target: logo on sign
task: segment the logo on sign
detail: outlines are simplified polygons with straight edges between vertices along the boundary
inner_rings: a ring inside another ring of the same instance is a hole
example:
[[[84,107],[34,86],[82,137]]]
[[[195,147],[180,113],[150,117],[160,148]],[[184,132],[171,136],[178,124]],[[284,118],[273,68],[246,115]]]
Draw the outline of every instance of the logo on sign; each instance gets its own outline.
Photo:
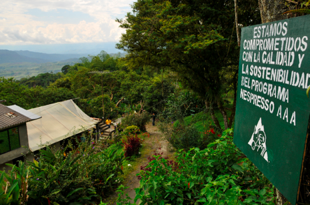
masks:
[[[266,142],[266,134],[264,130],[264,125],[263,127],[262,122],[261,118],[260,118],[256,126],[254,126],[254,131],[251,137],[251,138],[248,143],[251,147],[254,152],[255,150],[260,153],[260,154],[268,163],[268,156]]]

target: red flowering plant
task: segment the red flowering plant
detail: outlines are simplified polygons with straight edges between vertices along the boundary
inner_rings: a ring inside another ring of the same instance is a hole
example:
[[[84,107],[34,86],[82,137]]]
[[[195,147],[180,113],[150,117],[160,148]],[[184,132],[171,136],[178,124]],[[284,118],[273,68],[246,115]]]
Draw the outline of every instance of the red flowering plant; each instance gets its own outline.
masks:
[[[202,133],[201,131],[201,133],[203,137],[203,142],[206,146],[207,145],[212,142],[216,140],[217,139],[222,136],[221,132],[215,129],[211,126],[210,126],[208,130],[207,130]]]
[[[137,134],[133,135],[126,136],[126,138],[122,140],[124,147],[124,156],[126,157],[130,157],[139,153],[139,150],[141,146],[141,138],[137,136]]]

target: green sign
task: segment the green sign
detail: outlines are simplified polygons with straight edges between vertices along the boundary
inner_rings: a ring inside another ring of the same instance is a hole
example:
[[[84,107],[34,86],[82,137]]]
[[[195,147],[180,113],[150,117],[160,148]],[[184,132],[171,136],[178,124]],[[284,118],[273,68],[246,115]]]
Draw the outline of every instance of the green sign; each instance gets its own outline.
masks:
[[[310,15],[243,28],[240,49],[239,74],[237,100],[234,142],[242,151],[264,174],[292,204],[296,203],[304,149],[310,110],[310,106],[309,99],[306,95],[306,91],[310,84],[310,50],[308,47],[310,43]]]

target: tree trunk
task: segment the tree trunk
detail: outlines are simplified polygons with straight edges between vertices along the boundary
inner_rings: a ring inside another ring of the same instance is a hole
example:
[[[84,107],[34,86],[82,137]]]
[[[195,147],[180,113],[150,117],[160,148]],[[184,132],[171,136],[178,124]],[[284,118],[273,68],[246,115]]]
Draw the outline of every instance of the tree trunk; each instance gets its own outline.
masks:
[[[224,125],[225,129],[228,129],[228,123],[227,114],[223,106],[223,104],[221,100],[219,99],[217,103],[218,105],[218,107],[223,117]]]
[[[123,102],[124,98],[123,96],[116,104],[116,107],[118,107],[118,106],[121,102],[122,100]]]
[[[287,11],[287,7],[285,5],[285,1],[281,0],[258,0],[258,3],[260,11],[262,23],[266,23],[274,21],[282,20],[287,18],[287,15],[283,15],[284,12]]]
[[[236,29],[237,41],[239,48],[240,46],[240,36],[239,32],[238,17],[238,11],[237,0],[234,0],[235,14],[235,23]]]
[[[219,122],[214,113],[214,110],[211,102],[210,104],[206,99],[205,102],[206,109],[210,110],[211,116],[212,119],[215,125],[218,129],[222,130],[221,126],[220,126]]]
[[[283,15],[284,12],[287,11],[287,7],[285,5],[285,1],[283,0],[258,0],[258,3],[260,11],[262,23],[266,23],[275,21],[282,20],[287,18],[287,15]],[[278,189],[276,189],[277,201],[277,205],[284,205],[287,201],[284,196],[280,193]]]
[[[143,101],[139,101],[141,102],[139,103],[141,107],[138,113],[141,114],[143,112],[144,102]]]
[[[234,83],[234,98],[232,110],[229,121],[229,123],[228,127],[231,128],[232,126],[233,120],[234,122],[236,108],[237,92],[237,84],[238,80],[237,82],[238,70],[236,73],[235,71],[234,80],[235,78]]]

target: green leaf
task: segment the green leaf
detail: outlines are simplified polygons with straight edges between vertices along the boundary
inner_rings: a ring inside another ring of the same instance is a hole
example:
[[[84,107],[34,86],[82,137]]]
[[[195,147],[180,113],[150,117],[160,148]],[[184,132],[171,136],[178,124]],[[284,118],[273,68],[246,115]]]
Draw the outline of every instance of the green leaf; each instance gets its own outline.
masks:
[[[58,190],[56,190],[49,195],[54,195],[60,192],[62,190],[60,189]]]
[[[197,202],[207,202],[206,198],[202,198],[196,201]]]
[[[75,193],[76,192],[80,190],[83,190],[85,188],[78,188],[70,192],[67,196],[68,197]]]
[[[18,181],[15,181],[11,187],[9,189],[7,193],[6,201],[7,199],[8,201],[8,199],[11,195],[11,194],[15,187],[18,187],[19,189],[18,185]]]
[[[266,189],[265,188],[261,190],[260,189],[259,195],[263,196],[264,195],[266,194]]]
[[[244,172],[243,171],[242,167],[237,164],[233,164],[232,168],[240,172]]]
[[[306,94],[309,99],[309,96],[310,86],[309,86],[306,91]]]
[[[114,174],[111,174],[106,180],[106,184],[110,178],[114,176]]]
[[[157,187],[157,182],[155,181],[153,181],[154,188],[156,191]]]
[[[190,193],[186,193],[186,195],[187,195],[190,200],[191,198],[191,194]]]
[[[247,203],[249,203],[253,201],[253,199],[251,198],[247,198],[242,202]]]

